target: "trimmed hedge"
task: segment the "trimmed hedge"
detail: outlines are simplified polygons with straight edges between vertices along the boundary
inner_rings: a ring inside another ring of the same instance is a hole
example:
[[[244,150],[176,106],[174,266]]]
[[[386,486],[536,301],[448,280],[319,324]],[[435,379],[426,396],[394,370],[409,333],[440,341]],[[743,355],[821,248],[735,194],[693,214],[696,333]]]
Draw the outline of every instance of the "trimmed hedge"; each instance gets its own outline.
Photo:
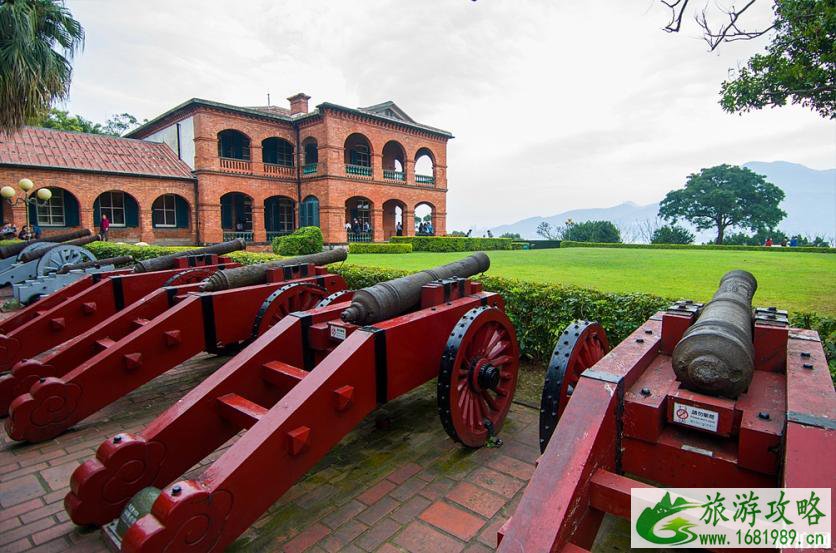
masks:
[[[375,243],[353,242],[349,244],[349,253],[360,254],[371,253],[390,254],[400,254],[411,253],[413,250],[413,245],[409,243]]]
[[[500,293],[506,301],[506,311],[515,327],[522,354],[528,358],[547,364],[558,336],[569,323],[576,319],[597,320],[606,330],[611,346],[617,345],[652,315],[670,305],[676,299],[638,293],[630,294],[608,293],[590,289],[508,279],[483,275],[476,278],[483,283],[486,290]],[[812,313],[790,313],[790,322],[794,326],[816,330],[822,338],[830,364],[831,375],[836,374],[836,318]],[[379,282],[409,274],[404,271],[349,265],[331,265],[330,269],[344,277],[351,289],[359,289]]]
[[[408,243],[412,244],[413,251],[444,252],[478,251],[497,250],[511,250],[513,239],[507,238],[491,238],[444,236],[394,236],[390,238],[390,243]]]
[[[274,238],[272,242],[272,249],[274,253],[284,256],[293,256],[317,253],[321,252],[323,248],[323,236],[320,228],[315,226],[309,226],[307,227],[301,227],[289,235]]]
[[[141,246],[118,242],[93,242],[85,246],[99,259],[128,255],[139,261],[186,250],[195,249],[196,246]],[[225,255],[235,261],[246,265],[281,259],[278,255],[266,253],[257,253],[242,251],[237,251]]]
[[[529,244],[530,249],[555,249],[561,247],[561,240],[526,240]]]
[[[561,248],[579,247],[584,248],[616,248],[639,249],[686,249],[709,250],[730,250],[753,251],[790,252],[823,253],[836,253],[836,248],[814,247],[776,247],[708,244],[704,245],[692,244],[643,244],[609,243],[581,242],[563,240],[560,244]]]

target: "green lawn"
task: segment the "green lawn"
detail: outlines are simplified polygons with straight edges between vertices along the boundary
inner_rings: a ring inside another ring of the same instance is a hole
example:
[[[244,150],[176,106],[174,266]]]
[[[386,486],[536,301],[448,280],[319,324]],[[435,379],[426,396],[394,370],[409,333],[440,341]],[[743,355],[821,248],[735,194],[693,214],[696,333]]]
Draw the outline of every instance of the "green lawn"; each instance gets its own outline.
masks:
[[[836,254],[796,253],[749,251],[654,250],[628,249],[566,248],[562,249],[488,252],[493,262],[489,274],[496,276],[573,285],[613,292],[644,292],[672,298],[685,298],[703,301],[709,300],[722,274],[730,269],[744,269],[754,273],[759,284],[754,303],[758,306],[775,306],[790,310],[812,311],[831,316],[836,315]],[[407,270],[420,270],[459,259],[468,254],[415,252],[408,254],[355,254],[349,256],[347,263]]]

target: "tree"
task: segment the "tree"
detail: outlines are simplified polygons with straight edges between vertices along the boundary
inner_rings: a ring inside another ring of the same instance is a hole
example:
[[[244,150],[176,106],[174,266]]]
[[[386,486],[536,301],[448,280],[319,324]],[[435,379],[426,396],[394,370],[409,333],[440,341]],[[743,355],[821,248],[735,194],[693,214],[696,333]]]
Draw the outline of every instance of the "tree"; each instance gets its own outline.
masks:
[[[558,226],[553,226],[546,221],[542,221],[538,226],[536,230],[537,234],[547,240],[561,240],[565,231],[565,227],[557,225]]]
[[[69,92],[72,70],[70,59],[83,44],[84,30],[78,22],[60,0],[5,0],[0,3],[0,131],[10,132],[22,126],[27,120],[47,111],[53,101],[67,99]]]
[[[564,236],[565,240],[581,242],[616,243],[621,242],[620,230],[611,222],[604,220],[598,220],[579,223],[568,224]]]
[[[717,228],[716,244],[722,244],[727,228],[772,229],[787,215],[778,205],[784,198],[784,192],[773,184],[766,181],[764,177],[746,168],[724,164],[689,175],[684,189],[670,191],[660,203],[659,215],[675,224],[680,218],[689,221],[700,230]]]
[[[651,238],[650,243],[655,244],[692,244],[695,238],[695,235],[682,226],[676,225],[665,225],[655,230]]]
[[[103,130],[104,134],[108,134],[114,136],[121,136],[139,125],[138,121],[136,117],[128,113],[122,113],[110,117],[105,123]]]
[[[508,238],[516,240],[522,240],[521,234],[517,233],[513,233],[507,232],[500,235],[500,238]]]
[[[66,111],[60,110],[56,108],[50,108],[45,114],[27,121],[28,125],[45,128],[99,134],[103,134],[103,129],[101,125],[88,120],[81,116],[77,115],[71,115]]]
[[[789,102],[811,108],[823,117],[836,118],[836,50],[833,45],[836,40],[836,4],[831,0],[747,0],[741,7],[724,10],[720,25],[712,23],[716,19],[708,6],[697,12],[695,18],[711,51],[724,43],[755,38],[772,32],[771,40],[764,53],[753,55],[744,66],[735,71],[735,77],[721,84],[721,107],[728,112],[741,112],[785,105]],[[774,14],[771,25],[753,29],[744,27],[744,20],[756,3],[760,5],[769,5]],[[689,0],[662,0],[671,10],[671,21],[664,29],[669,32],[679,32]]]

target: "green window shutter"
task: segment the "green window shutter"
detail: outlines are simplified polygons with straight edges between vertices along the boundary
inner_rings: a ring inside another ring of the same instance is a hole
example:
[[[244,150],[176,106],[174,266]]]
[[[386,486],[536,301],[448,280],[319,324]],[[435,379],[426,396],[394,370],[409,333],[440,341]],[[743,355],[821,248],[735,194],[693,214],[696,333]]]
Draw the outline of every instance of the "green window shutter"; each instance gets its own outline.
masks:
[[[189,204],[184,199],[179,196],[175,195],[176,223],[177,228],[189,228]]]
[[[80,222],[79,210],[79,204],[77,199],[71,193],[64,191],[65,226],[70,227],[79,226]]]
[[[28,204],[29,218],[30,223],[33,225],[38,224],[37,213],[37,209],[35,205],[33,204]],[[22,229],[22,224],[21,227]]]
[[[95,228],[99,228],[101,222],[100,211],[100,202],[98,198],[94,201],[93,210],[93,225]]]
[[[233,208],[231,200],[227,196],[227,198],[221,200],[221,225],[223,229],[232,229],[233,225],[232,220]]]
[[[138,211],[138,207],[137,203],[134,198],[133,198],[125,193],[124,199],[125,203],[125,209],[126,227],[138,227],[139,225],[138,217],[139,217]]]

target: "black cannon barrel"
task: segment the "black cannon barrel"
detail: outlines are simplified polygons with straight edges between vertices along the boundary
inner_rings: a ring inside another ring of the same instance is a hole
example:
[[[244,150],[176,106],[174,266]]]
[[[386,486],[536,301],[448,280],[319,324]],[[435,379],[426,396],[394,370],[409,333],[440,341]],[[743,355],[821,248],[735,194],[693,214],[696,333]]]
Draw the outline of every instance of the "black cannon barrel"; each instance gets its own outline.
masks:
[[[703,309],[697,320],[685,333],[673,352],[672,364],[677,377],[686,388],[708,394],[735,398],[747,389],[752,379],[754,370],[753,324],[752,299],[757,288],[757,281],[751,273],[741,270],[727,272],[721,279],[719,288],[710,301]]]
[[[311,263],[315,265],[324,265],[344,261],[347,257],[347,251],[341,248],[318,253],[288,258],[266,263],[256,264],[218,271],[209,277],[202,286],[202,291],[216,291],[266,283],[267,270],[292,265]]]
[[[89,236],[92,232],[88,229],[80,229],[73,231],[54,235],[46,238],[22,242],[6,246],[0,247],[0,259],[16,256],[25,248],[31,244],[41,242],[61,242]]]
[[[191,250],[186,250],[137,262],[134,266],[134,273],[140,273],[164,270],[174,268],[176,263],[176,259],[189,256],[211,254],[221,255],[232,252],[246,249],[246,242],[241,239],[233,240]]]
[[[490,258],[483,252],[478,252],[459,261],[373,285],[355,292],[351,304],[340,316],[344,321],[360,325],[373,323],[393,317],[415,306],[420,300],[422,286],[432,281],[455,277],[469,277],[486,271],[490,266]]]
[[[73,270],[93,268],[99,268],[103,266],[112,265],[116,266],[125,265],[133,262],[134,260],[132,256],[117,256],[119,257],[108,258],[85,262],[65,265],[58,270],[56,274],[64,274]]]
[[[81,246],[100,240],[100,235],[96,235],[88,236],[50,245],[33,251],[28,252],[19,256],[19,261],[24,262],[28,262],[37,259],[39,259],[45,255],[51,250],[61,246],[72,245]]]

